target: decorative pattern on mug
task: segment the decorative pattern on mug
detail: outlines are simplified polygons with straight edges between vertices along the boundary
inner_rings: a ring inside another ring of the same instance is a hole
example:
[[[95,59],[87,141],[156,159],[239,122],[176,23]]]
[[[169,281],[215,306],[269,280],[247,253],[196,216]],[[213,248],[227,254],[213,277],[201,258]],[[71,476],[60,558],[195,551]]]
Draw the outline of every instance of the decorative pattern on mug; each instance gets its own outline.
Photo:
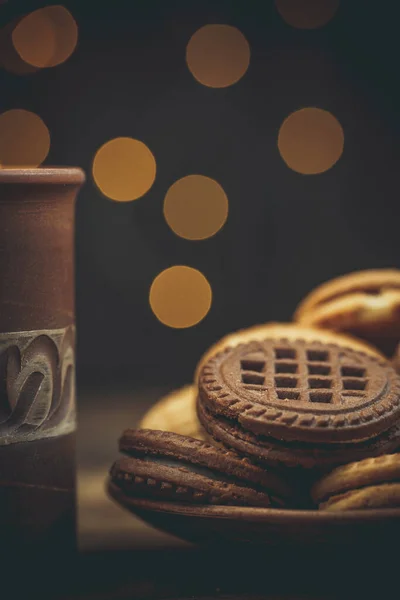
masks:
[[[75,328],[71,326],[63,329],[0,334],[0,446],[20,442],[67,434],[75,429],[76,416],[75,405],[75,354],[74,350]]]

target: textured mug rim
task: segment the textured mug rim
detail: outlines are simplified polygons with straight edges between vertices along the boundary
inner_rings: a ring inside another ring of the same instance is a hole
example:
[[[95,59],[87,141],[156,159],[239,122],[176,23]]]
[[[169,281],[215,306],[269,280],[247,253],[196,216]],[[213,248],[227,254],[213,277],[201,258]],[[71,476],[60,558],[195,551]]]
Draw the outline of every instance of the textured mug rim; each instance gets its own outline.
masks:
[[[57,167],[19,168],[0,168],[0,184],[28,184],[43,184],[82,185],[86,179],[84,171],[77,167]]]

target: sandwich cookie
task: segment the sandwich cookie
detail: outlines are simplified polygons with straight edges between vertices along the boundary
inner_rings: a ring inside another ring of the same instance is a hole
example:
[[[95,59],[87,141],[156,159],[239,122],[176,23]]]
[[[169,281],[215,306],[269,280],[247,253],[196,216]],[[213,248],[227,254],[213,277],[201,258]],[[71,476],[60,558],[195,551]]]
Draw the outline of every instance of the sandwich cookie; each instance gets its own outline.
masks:
[[[109,489],[111,496],[115,489],[127,496],[149,497],[154,499],[203,504],[217,504],[262,507],[281,507],[291,502],[293,494],[290,487],[285,480],[270,470],[268,471],[257,466],[233,452],[214,447],[202,441],[169,432],[146,430],[129,430],[123,433],[120,442],[120,450],[127,456],[116,461],[110,472]]]
[[[213,438],[260,463],[274,467],[281,466],[325,470],[344,463],[397,450],[400,446],[400,379],[386,360],[335,345],[314,342],[279,340],[264,340],[226,349],[209,360],[202,370],[199,381],[198,416],[203,426]]]
[[[205,430],[213,440],[248,457],[258,464],[277,469],[286,468],[298,468],[322,472],[329,471],[337,466],[369,457],[379,456],[385,453],[397,451],[400,447],[400,422],[382,434],[366,441],[355,443],[320,444],[300,442],[287,442],[267,436],[257,435],[245,429],[236,421],[213,414],[207,409],[199,398],[197,407],[199,419]]]
[[[388,362],[382,359],[335,345],[301,341],[292,342],[285,340],[266,340],[241,345],[233,349],[227,348],[208,361],[202,370],[199,382],[199,393],[202,402],[212,413],[239,421],[246,430],[285,441],[299,441],[313,443],[355,442],[369,439],[386,431],[397,422],[400,416],[400,378]]]
[[[257,325],[228,334],[210,347],[202,357],[198,364],[196,369],[195,380],[197,382],[200,371],[206,362],[214,355],[228,347],[235,347],[243,343],[247,343],[253,341],[262,341],[267,338],[277,340],[284,339],[291,341],[302,340],[308,342],[319,342],[327,344],[331,343],[376,356],[382,356],[381,352],[371,344],[352,336],[320,328],[303,326],[296,323],[286,323],[273,322]]]
[[[168,431],[191,437],[198,439],[205,439],[205,433],[198,419],[196,412],[196,402],[197,392],[194,385],[188,385],[178,390],[174,391],[162,398],[147,411],[138,427],[142,429],[150,429]]]
[[[370,270],[351,273],[325,283],[314,290],[301,302],[295,314],[295,320],[300,324],[306,326],[315,326],[353,334],[375,345],[388,356],[392,355],[395,348],[400,339],[400,271],[393,269],[383,269],[381,270]]]
[[[320,509],[335,511],[344,510],[376,508],[400,507],[400,454],[392,454],[364,460],[339,467],[324,477],[313,486],[311,494],[315,503],[319,504]]]

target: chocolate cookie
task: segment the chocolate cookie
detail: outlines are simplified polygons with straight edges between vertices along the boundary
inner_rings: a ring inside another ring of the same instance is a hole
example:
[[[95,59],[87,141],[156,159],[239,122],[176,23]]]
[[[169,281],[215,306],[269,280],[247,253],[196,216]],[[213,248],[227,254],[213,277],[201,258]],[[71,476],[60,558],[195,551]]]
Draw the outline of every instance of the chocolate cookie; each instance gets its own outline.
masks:
[[[256,463],[275,468],[283,467],[308,469],[314,471],[325,472],[337,466],[369,457],[379,456],[384,453],[392,452],[400,449],[400,422],[382,434],[369,440],[357,443],[313,444],[298,442],[288,443],[274,438],[255,434],[246,430],[236,421],[213,414],[207,409],[199,398],[197,407],[199,419],[203,426],[210,436],[225,446],[251,458]]]
[[[185,435],[199,439],[205,439],[205,433],[202,428],[197,417],[196,410],[196,403],[197,391],[195,385],[189,385],[172,392],[161,399],[147,411],[142,420],[139,427],[143,429],[150,429],[174,432],[183,435]]]
[[[196,383],[201,369],[210,358],[227,347],[233,347],[253,341],[262,341],[267,338],[276,340],[285,339],[290,341],[303,340],[309,342],[321,342],[327,344],[333,343],[338,345],[370,354],[379,356],[383,356],[378,349],[364,341],[352,336],[315,327],[308,327],[300,325],[297,323],[287,323],[271,322],[269,323],[257,325],[228,334],[210,347],[202,357],[198,364],[196,370],[195,379]]]
[[[233,349],[227,348],[209,360],[202,369],[199,381],[199,392],[202,403],[214,414],[235,420],[245,429],[257,434],[288,442],[294,441],[328,444],[340,442],[357,442],[377,436],[394,426],[400,417],[400,378],[386,360],[332,344],[325,344],[314,342],[278,340],[274,339],[240,345]]]
[[[120,450],[129,456],[117,460],[111,469],[109,486],[116,486],[128,496],[142,496],[181,502],[258,506],[284,506],[293,496],[290,486],[273,471],[267,471],[251,463],[248,459],[240,457],[236,453],[219,449],[199,440],[168,432],[148,430],[128,430],[122,436],[120,443]]]
[[[351,273],[325,283],[314,290],[302,301],[295,314],[295,320],[300,324],[306,326],[316,326],[353,334],[374,344],[384,353],[391,356],[400,338],[400,271],[393,269],[382,269]]]
[[[313,500],[318,503],[327,501],[329,497],[333,496],[344,495],[350,491],[358,490],[362,488],[384,484],[400,482],[400,454],[390,454],[364,460],[348,464],[337,468],[317,482],[313,487],[311,492]]]

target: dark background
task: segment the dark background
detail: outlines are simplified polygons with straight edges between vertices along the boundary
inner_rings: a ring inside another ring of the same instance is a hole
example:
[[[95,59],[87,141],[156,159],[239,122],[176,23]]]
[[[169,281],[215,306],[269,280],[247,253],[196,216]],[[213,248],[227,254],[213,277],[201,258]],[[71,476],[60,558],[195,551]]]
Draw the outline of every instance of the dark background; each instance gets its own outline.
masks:
[[[214,0],[114,0],[107,2],[80,0],[63,2],[79,24],[79,45],[70,59],[60,66],[23,77],[0,71],[0,111],[21,107],[39,113],[51,132],[52,144],[46,164],[80,165],[88,174],[88,182],[80,194],[77,209],[77,311],[79,334],[79,374],[81,381],[132,381],[141,385],[176,385],[190,381],[198,357],[210,343],[228,331],[260,322],[290,319],[296,304],[315,284],[354,269],[400,265],[399,222],[399,122],[400,88],[398,13],[397,2],[343,0],[335,18],[320,30],[298,30],[284,23],[271,0],[218,1]],[[345,144],[343,156],[331,170],[317,176],[303,176],[287,168],[276,147],[280,124],[291,112],[307,105],[332,111],[344,128]],[[174,180],[194,172],[217,179],[229,198],[229,216],[225,227],[210,240],[195,242],[178,238],[166,224],[161,210],[165,193]],[[157,181],[145,196],[131,203],[115,203],[102,196],[91,180],[91,165],[95,152],[105,141],[118,136],[133,136],[148,145],[157,160]],[[239,27],[251,46],[251,61],[247,74],[235,85],[221,90],[202,86],[192,76],[185,63],[185,48],[195,30],[208,23],[224,23]],[[148,300],[149,287],[157,273],[174,264],[186,264],[202,271],[213,288],[213,305],[206,319],[188,330],[173,330],[161,324],[152,313]],[[0,25],[4,25],[17,16],[50,3],[8,1],[0,6]]]

